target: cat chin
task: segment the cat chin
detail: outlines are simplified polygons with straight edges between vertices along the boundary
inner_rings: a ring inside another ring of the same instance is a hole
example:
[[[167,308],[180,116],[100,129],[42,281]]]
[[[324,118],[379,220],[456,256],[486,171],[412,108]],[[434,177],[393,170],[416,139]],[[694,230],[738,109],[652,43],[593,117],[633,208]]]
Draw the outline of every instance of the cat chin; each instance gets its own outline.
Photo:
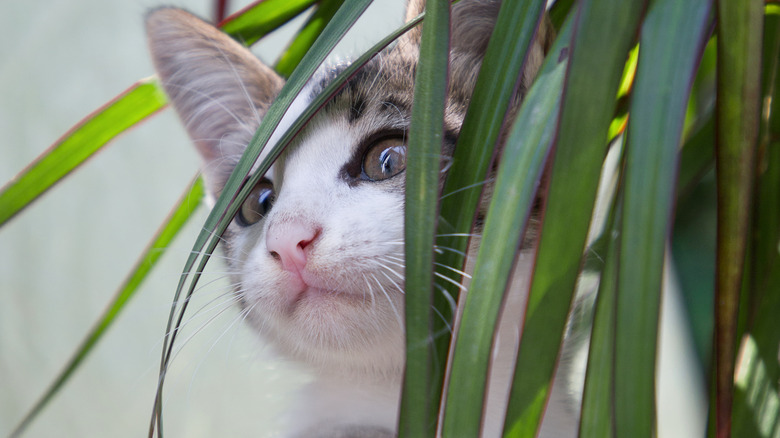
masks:
[[[299,333],[295,334],[288,333],[284,336],[276,336],[273,342],[279,352],[284,356],[307,365],[315,374],[330,376],[346,376],[368,382],[398,382],[402,373],[405,361],[404,333],[398,330],[392,333],[385,333],[383,337],[358,339],[350,336],[337,339],[331,337],[330,341],[342,342],[338,348],[333,345],[313,344],[311,337],[307,342]]]
[[[353,294],[323,291],[306,291],[291,304],[279,294],[262,297],[245,297],[245,306],[263,310],[249,312],[248,319],[260,335],[268,341],[284,356],[306,364],[318,372],[329,374],[352,373],[384,377],[399,374],[403,368],[405,352],[404,343],[403,320],[397,319],[387,302],[372,302],[367,298]],[[400,300],[395,306],[404,308]]]

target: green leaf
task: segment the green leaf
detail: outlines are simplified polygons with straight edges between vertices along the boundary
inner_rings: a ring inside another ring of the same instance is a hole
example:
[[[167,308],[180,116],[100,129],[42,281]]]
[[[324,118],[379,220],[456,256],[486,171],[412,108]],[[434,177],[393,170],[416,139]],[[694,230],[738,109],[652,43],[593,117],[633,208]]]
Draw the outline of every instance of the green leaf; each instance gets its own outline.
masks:
[[[504,430],[506,436],[534,436],[537,431],[549,390],[572,296],[579,273],[603,158],[605,154],[608,128],[615,108],[615,101],[627,54],[633,43],[644,7],[644,2],[613,2],[604,0],[578,2],[573,44],[557,136],[556,147],[535,270],[533,276]]]
[[[776,367],[776,358],[772,358],[770,362],[765,361],[760,349],[753,337],[747,335],[743,340],[737,362],[735,375],[734,422],[732,432],[733,436],[747,436],[759,438],[775,438],[780,435],[780,399],[777,388],[777,380],[773,378],[769,368]]]
[[[717,215],[716,288],[715,374],[716,378],[716,432],[719,437],[727,437],[730,431],[735,352],[737,343],[737,322],[749,225],[755,164],[755,148],[758,137],[761,76],[761,38],[763,26],[763,2],[759,0],[717,1],[717,20],[718,42],[716,128],[716,172],[718,195]]]
[[[522,0],[502,3],[492,36],[485,54],[466,117],[462,126],[442,196],[437,246],[451,249],[436,256],[437,265],[462,270],[471,231],[482,189],[505,116],[514,93],[527,50],[533,40],[545,3],[538,0]],[[435,321],[434,333],[438,333],[445,329],[445,323],[451,325],[453,311],[450,302],[457,301],[460,289],[441,277],[449,277],[458,284],[461,278],[453,278],[453,271],[441,270],[437,281],[443,292],[435,294],[434,307],[443,316]],[[444,366],[449,348],[449,337],[442,336],[436,339],[436,351],[440,358],[439,363]]]
[[[220,24],[221,29],[246,45],[251,45],[265,35],[286,23],[312,5],[317,0],[267,0],[256,2],[228,18]]]
[[[671,220],[675,199],[675,178],[688,98],[700,57],[709,32],[711,0],[694,0],[683,2],[675,0],[653,0],[648,8],[641,32],[638,71],[633,89],[627,138],[618,276],[615,375],[615,410],[616,436],[651,437],[655,428],[655,375],[658,323],[666,239],[671,232]]]
[[[714,148],[715,138],[714,118],[711,113],[710,116],[699,129],[696,130],[686,142],[680,153],[680,166],[676,188],[677,198],[685,198],[694,188],[707,171],[711,170],[714,163]]]
[[[492,342],[500,308],[515,262],[522,235],[531,213],[557,121],[561,92],[567,64],[554,55],[547,58],[547,66],[539,76],[528,94],[512,127],[505,145],[489,209],[487,215],[470,289],[477,292],[466,294],[466,301],[455,346],[444,418],[443,435],[448,436],[479,436]],[[565,33],[558,40],[551,53],[559,54],[568,42]]]
[[[57,182],[66,176],[110,141],[125,130],[164,107],[167,101],[155,79],[147,79],[137,83],[88,116],[76,125],[0,190],[0,227]]]
[[[199,206],[204,195],[204,188],[202,180],[198,178],[188,187],[140,257],[128,276],[119,288],[103,313],[59,374],[39,399],[27,413],[11,434],[12,437],[20,436],[31,422],[36,418],[49,402],[59,391],[111,326],[125,306],[138,290],[144,280],[154,267],[174,238]]]
[[[291,74],[300,61],[316,39],[319,36],[335,14],[339,7],[343,4],[343,0],[321,0],[313,13],[281,56],[277,61],[274,68],[280,75],[287,77]]]
[[[602,237],[607,240],[607,249],[602,253],[605,260],[599,283],[590,342],[579,429],[579,438],[613,438],[614,434],[614,376],[615,342],[617,311],[617,295],[620,240],[619,225],[622,213],[622,188],[618,187],[615,205],[610,210],[610,214],[605,227],[606,231]]]
[[[735,397],[732,436],[777,437],[780,432],[780,406],[777,399],[780,388],[780,364],[777,359],[780,342],[780,326],[777,322],[777,315],[780,310],[780,215],[780,118],[777,95],[780,84],[780,5],[767,5],[764,32],[762,85],[763,103],[756,168],[757,172],[752,237],[750,242],[747,289],[750,294],[752,312],[748,337],[742,339],[741,351],[737,363]]]
[[[399,419],[399,437],[435,437],[436,422],[443,377],[434,367],[435,355],[432,330],[433,267],[439,178],[442,151],[449,54],[450,6],[448,2],[430,2],[426,9],[426,23],[422,31],[420,57],[415,76],[414,100],[407,153],[405,227],[405,294],[406,360]]]

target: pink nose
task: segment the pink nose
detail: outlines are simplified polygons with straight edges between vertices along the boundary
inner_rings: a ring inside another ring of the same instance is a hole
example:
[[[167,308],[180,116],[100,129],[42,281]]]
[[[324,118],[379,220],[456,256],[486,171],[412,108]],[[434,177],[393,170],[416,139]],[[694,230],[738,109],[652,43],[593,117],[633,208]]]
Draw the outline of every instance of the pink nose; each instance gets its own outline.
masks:
[[[303,271],[307,261],[306,248],[319,234],[321,228],[296,221],[277,223],[270,226],[266,235],[266,246],[268,250],[273,256],[281,261],[283,270],[296,273]]]

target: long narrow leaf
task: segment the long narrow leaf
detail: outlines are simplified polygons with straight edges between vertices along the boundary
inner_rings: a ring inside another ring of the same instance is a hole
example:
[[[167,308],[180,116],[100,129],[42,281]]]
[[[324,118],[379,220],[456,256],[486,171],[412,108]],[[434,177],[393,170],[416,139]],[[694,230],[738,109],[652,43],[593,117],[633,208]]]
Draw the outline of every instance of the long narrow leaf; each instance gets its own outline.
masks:
[[[763,51],[762,98],[763,103],[756,169],[756,184],[753,227],[750,245],[750,256],[747,291],[751,294],[750,317],[750,334],[743,339],[737,363],[732,436],[778,437],[780,433],[780,404],[777,397],[780,392],[780,364],[777,359],[780,342],[780,326],[777,322],[777,316],[780,311],[780,252],[777,247],[780,240],[780,152],[780,120],[778,96],[780,89],[780,5],[768,5],[766,9]]]
[[[749,224],[755,155],[759,123],[761,37],[763,25],[763,4],[762,0],[726,1],[717,1],[718,50],[716,128],[716,171],[718,198],[717,210],[716,295],[715,371],[716,379],[716,433],[719,438],[728,438],[730,434],[738,308]]]
[[[438,204],[438,183],[442,151],[449,54],[450,6],[448,2],[430,2],[426,9],[426,24],[423,28],[419,62],[415,77],[414,102],[410,129],[406,175],[405,242],[406,271],[405,288],[406,360],[399,419],[399,437],[434,437],[443,377],[434,367],[435,355],[433,340],[432,306],[434,245]]]
[[[0,227],[58,181],[67,175],[123,131],[164,107],[167,101],[155,79],[147,79],[137,83],[82,120],[0,190]]]
[[[575,32],[560,120],[546,210],[521,340],[505,425],[505,435],[510,436],[532,436],[536,434],[550,386],[572,296],[579,272],[607,139],[607,132],[614,110],[614,101],[628,51],[633,44],[644,5],[642,1],[614,2],[603,0],[586,1],[578,3]]]
[[[463,267],[470,234],[482,189],[505,116],[515,92],[525,58],[538,26],[545,3],[539,0],[521,0],[502,3],[492,36],[485,54],[466,117],[462,126],[443,193],[438,234],[442,236],[436,241],[439,246],[453,249],[435,257],[438,265],[459,269]],[[437,333],[444,328],[446,322],[451,324],[453,309],[444,293],[436,293],[433,305],[442,316],[434,329]],[[449,337],[443,336],[438,338],[436,348],[441,364],[446,364],[446,354],[449,349]],[[448,282],[440,280],[439,284],[456,302],[460,290]],[[440,272],[441,275],[452,277],[452,272]]]
[[[631,104],[627,138],[618,276],[615,375],[615,410],[616,436],[651,437],[655,428],[655,371],[658,325],[666,238],[670,235],[672,211],[675,199],[674,184],[678,157],[688,98],[698,62],[709,32],[711,0],[654,0],[649,7],[641,30],[639,64]]]
[[[126,279],[117,291],[106,309],[98,319],[96,325],[91,329],[73,355],[53,382],[20,422],[11,434],[12,437],[20,436],[29,425],[40,413],[63,386],[86,357],[111,326],[125,306],[134,295],[177,234],[183,227],[199,206],[204,195],[204,187],[201,179],[196,179],[187,189],[177,203],[136,263]]]
[[[617,306],[618,267],[620,244],[619,224],[621,220],[622,208],[622,189],[618,187],[617,201],[611,211],[605,227],[605,237],[608,241],[607,248],[604,252],[605,263],[601,274],[596,301],[591,338],[590,342],[579,429],[579,438],[611,438],[615,436],[614,407],[614,371]]]
[[[550,56],[546,62],[556,67],[546,69],[540,74],[522,106],[505,145],[481,241],[470,289],[478,292],[467,294],[455,348],[445,411],[443,432],[445,436],[479,436],[492,341],[504,292],[507,288],[521,238],[531,212],[556,125],[566,63],[557,56]],[[551,53],[559,54],[568,40],[564,34]]]
[[[343,0],[321,0],[315,10],[290,44],[275,64],[274,69],[281,75],[285,77],[289,76],[318,37],[343,3]]]
[[[250,45],[259,40],[262,36],[279,27],[311,6],[317,0],[261,0],[232,15],[218,25],[222,30],[246,44]]]

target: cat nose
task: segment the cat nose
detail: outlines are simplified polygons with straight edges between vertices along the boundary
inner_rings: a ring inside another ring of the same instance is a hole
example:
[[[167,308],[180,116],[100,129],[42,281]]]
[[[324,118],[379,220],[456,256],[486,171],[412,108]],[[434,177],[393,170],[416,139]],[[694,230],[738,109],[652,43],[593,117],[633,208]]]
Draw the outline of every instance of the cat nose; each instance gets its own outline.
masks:
[[[306,247],[317,238],[320,232],[320,228],[318,227],[298,222],[271,224],[266,235],[266,247],[273,257],[281,261],[283,269],[290,272],[297,273],[303,270],[307,261]]]

